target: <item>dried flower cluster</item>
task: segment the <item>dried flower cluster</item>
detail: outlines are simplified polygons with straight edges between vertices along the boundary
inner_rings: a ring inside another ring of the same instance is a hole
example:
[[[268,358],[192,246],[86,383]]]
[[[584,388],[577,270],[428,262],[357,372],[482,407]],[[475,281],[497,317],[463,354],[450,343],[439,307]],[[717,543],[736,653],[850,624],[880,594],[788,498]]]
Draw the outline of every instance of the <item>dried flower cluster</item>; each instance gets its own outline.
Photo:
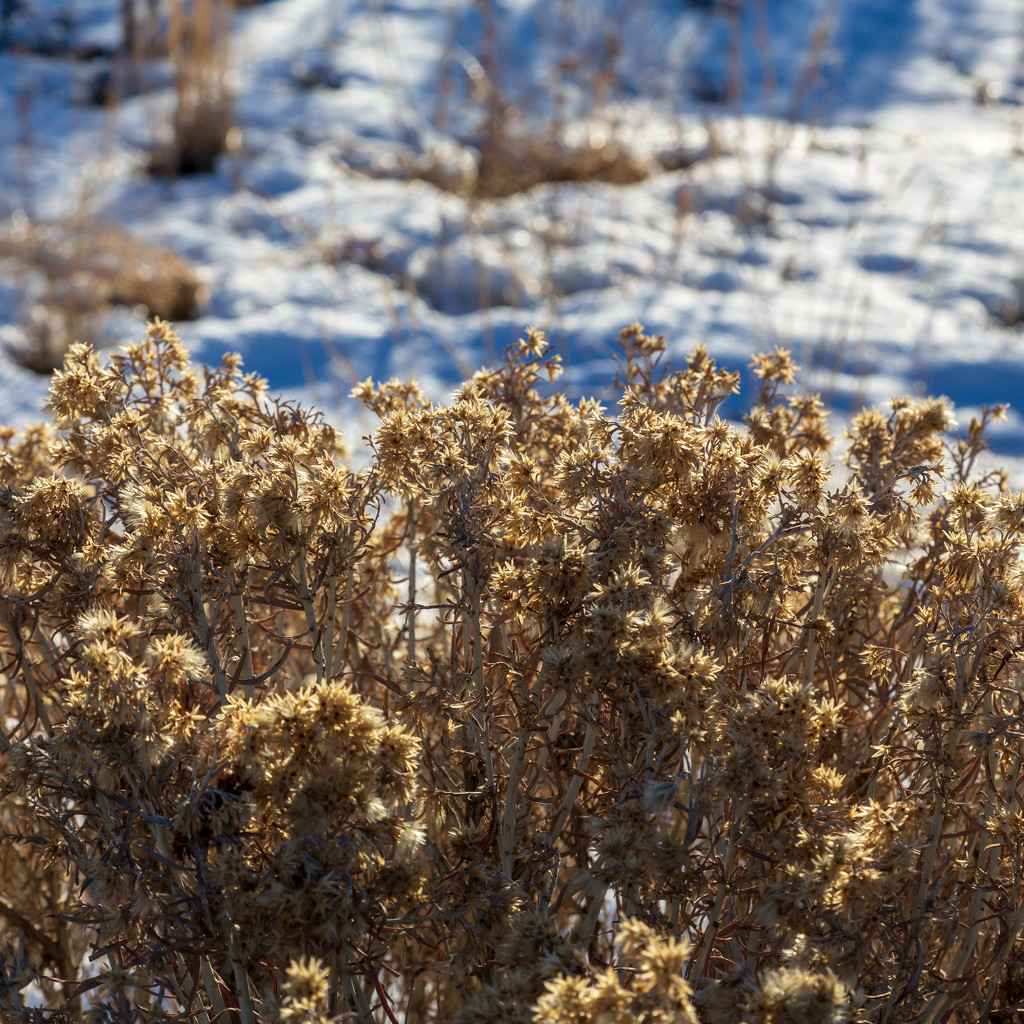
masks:
[[[539,381],[560,371],[533,330],[496,370],[479,372],[444,406],[431,406],[414,384],[364,382],[355,393],[380,419],[367,468],[353,472],[337,436],[318,416],[267,397],[265,384],[228,356],[219,368],[194,370],[167,324],[154,323],[146,340],[102,363],[80,345],[53,379],[50,426],[0,436],[0,793],[0,1010],[9,1021],[379,1022],[482,1024],[809,1024],[1010,1021],[1024,997],[1024,815],[1021,804],[1024,497],[976,467],[993,409],[950,444],[951,411],[941,400],[898,400],[855,417],[841,459],[815,397],[785,397],[796,369],[782,350],[755,359],[759,390],[744,426],[716,414],[740,381],[698,348],[680,372],[663,369],[664,342],[632,326],[621,335],[620,409],[541,394]]]

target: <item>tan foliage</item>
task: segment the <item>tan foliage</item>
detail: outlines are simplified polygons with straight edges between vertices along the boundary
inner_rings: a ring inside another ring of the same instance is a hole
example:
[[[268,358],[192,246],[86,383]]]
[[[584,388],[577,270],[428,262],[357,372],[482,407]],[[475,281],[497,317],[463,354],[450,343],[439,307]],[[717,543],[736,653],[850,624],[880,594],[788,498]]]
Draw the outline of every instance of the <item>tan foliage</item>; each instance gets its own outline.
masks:
[[[318,416],[267,398],[265,385],[229,355],[218,369],[194,370],[167,324],[154,323],[147,339],[103,363],[78,345],[53,380],[50,426],[3,436],[0,451],[0,645],[3,683],[0,1008],[14,1021],[39,1018],[27,997],[78,1020],[449,1022],[501,1024],[817,1024],[1007,1020],[1020,997],[1024,824],[1020,801],[1024,498],[974,468],[993,409],[951,445],[945,403],[900,399],[854,418],[841,467],[816,398],[782,396],[795,371],[783,350],[756,358],[759,391],[744,427],[716,415],[739,381],[699,348],[676,374],[662,368],[663,341],[634,326],[623,332],[619,410],[539,391],[560,370],[537,330],[437,407],[412,383],[360,384],[355,394],[380,417],[368,467],[353,472],[334,432]]]
[[[100,319],[113,305],[140,309],[142,315],[177,321],[194,319],[204,298],[204,289],[194,269],[185,259],[165,247],[141,239],[118,225],[97,218],[77,217],[55,222],[20,224],[0,234],[0,264],[14,277],[40,278],[45,284],[37,302],[23,316],[29,346],[18,357],[33,369],[49,374],[62,363],[69,347],[76,338],[98,336]]]

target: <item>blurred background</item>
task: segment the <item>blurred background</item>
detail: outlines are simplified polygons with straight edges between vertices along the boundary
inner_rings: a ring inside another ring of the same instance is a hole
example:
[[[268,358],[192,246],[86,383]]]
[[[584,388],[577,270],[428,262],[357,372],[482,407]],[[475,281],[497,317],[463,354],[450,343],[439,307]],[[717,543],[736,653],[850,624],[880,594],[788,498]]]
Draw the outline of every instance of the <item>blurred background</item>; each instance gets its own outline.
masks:
[[[1012,403],[992,445],[1007,460],[1024,453],[1024,341],[1024,6],[1017,0],[419,0],[0,0],[0,402],[13,426],[39,418],[50,374],[74,339],[108,347],[140,335],[147,317],[172,319],[197,360],[214,362],[233,349],[279,393],[322,407],[355,435],[364,427],[347,394],[358,380],[414,377],[439,401],[470,372],[497,359],[528,323],[543,327],[566,363],[565,391],[613,401],[615,337],[631,321],[663,334],[676,362],[701,342],[720,363],[740,370],[755,351],[788,346],[803,367],[799,387],[822,393],[840,421],[856,408],[902,394],[947,394],[963,424],[985,404]]]

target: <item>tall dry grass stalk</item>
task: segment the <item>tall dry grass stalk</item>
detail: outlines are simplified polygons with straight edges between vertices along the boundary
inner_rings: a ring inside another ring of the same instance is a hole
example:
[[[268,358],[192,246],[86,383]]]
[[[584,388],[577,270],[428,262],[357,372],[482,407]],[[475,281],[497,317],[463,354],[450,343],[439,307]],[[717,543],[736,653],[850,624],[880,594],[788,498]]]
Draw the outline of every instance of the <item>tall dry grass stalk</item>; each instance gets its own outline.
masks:
[[[233,0],[169,0],[168,48],[175,76],[176,101],[173,116],[172,137],[169,149],[159,144],[152,158],[154,170],[174,174],[208,173],[214,169],[216,160],[226,149],[229,131],[232,127],[233,95],[230,64]]]
[[[14,1021],[285,1021],[729,1024],[1010,1021],[1023,996],[1022,674],[1024,497],[974,468],[993,409],[949,445],[950,411],[942,401],[900,399],[854,418],[839,475],[822,405],[812,396],[783,397],[795,370],[784,350],[754,360],[760,388],[744,427],[716,415],[739,381],[698,348],[678,373],[662,368],[663,341],[634,326],[622,333],[622,399],[616,413],[538,390],[560,370],[536,331],[438,407],[413,384],[363,382],[355,392],[380,418],[367,468],[353,472],[334,432],[316,415],[267,398],[265,384],[228,356],[219,368],[194,370],[169,327],[155,323],[147,339],[102,364],[82,345],[53,379],[51,425],[4,437],[0,458],[0,609],[3,701],[0,1008]]]

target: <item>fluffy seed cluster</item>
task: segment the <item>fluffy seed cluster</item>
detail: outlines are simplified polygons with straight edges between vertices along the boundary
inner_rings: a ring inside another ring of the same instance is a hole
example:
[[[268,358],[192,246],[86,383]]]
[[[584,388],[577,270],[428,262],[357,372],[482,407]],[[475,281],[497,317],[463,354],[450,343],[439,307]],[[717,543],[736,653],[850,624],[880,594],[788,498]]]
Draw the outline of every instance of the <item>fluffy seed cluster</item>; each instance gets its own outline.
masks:
[[[901,399],[854,417],[844,442],[833,442],[821,401],[793,393],[796,367],[783,349],[755,358],[756,394],[743,424],[720,415],[740,381],[699,347],[675,373],[663,364],[665,342],[634,325],[621,333],[618,408],[568,400],[549,386],[561,369],[536,329],[442,405],[431,405],[416,384],[362,382],[354,394],[380,418],[361,471],[320,416],[268,397],[265,384],[229,355],[218,368],[194,369],[169,326],[154,322],[146,339],[104,362],[80,345],[53,379],[49,425],[0,435],[0,1013],[12,1021],[134,1022],[564,1024],[825,1024],[1008,1020],[1024,996],[1022,653],[1024,649],[1024,498],[979,465],[992,408],[951,441],[952,413],[943,401]]]

